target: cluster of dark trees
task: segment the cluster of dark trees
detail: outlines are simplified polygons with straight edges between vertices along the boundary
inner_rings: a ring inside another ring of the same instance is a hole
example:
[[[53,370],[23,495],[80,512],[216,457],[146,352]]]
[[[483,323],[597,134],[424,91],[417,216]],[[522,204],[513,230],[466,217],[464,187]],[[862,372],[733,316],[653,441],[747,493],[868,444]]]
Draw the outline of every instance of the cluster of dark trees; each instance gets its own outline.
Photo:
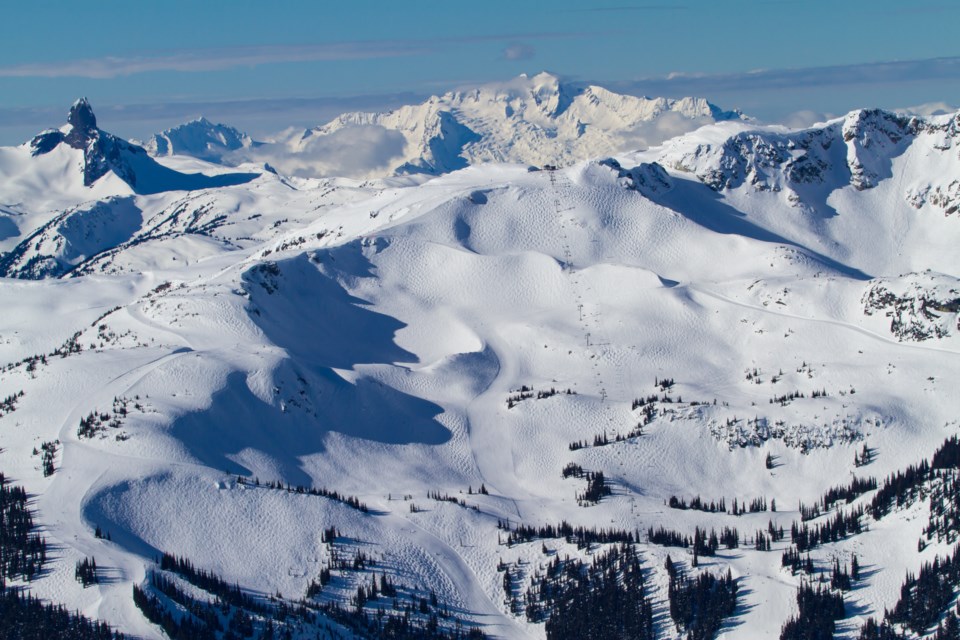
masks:
[[[0,637],[4,640],[48,640],[60,638],[74,640],[123,640],[124,635],[110,629],[105,623],[93,621],[77,613],[72,613],[62,606],[42,602],[21,590],[2,586],[0,590]]]
[[[282,490],[292,493],[324,497],[339,502],[364,513],[368,512],[368,507],[356,497],[340,493],[334,490],[329,490],[323,487],[318,488],[314,487],[307,488],[300,485],[295,486],[277,481],[271,481],[261,484],[258,478],[254,478],[252,486],[262,486],[268,489],[277,490]],[[244,485],[250,485],[250,482],[242,476],[237,476],[236,480],[237,484]]]
[[[877,489],[877,481],[873,478],[860,478],[854,477],[849,484],[836,486],[827,490],[819,501],[809,506],[802,502],[798,503],[802,521],[816,519],[831,509],[835,503],[842,501],[848,504],[864,493]]]
[[[582,466],[573,462],[570,462],[563,468],[562,473],[562,477],[565,479],[571,477],[582,478],[585,472]]]
[[[672,508],[683,510],[692,509],[712,513],[727,513],[726,500],[722,498],[718,501],[712,500],[708,503],[697,494],[688,504],[684,499],[671,496],[667,504]],[[748,513],[764,512],[768,510],[768,503],[764,497],[752,499],[749,504],[745,502],[739,502],[735,497],[729,515],[739,516]],[[772,503],[772,510],[776,511],[775,499]]]
[[[772,397],[768,400],[770,404],[778,404],[781,406],[786,406],[796,399],[804,398],[806,396],[798,390],[790,393]]]
[[[875,450],[870,448],[865,443],[860,452],[854,454],[854,465],[857,467],[865,466],[873,462],[875,455]]]
[[[719,629],[725,618],[733,614],[736,608],[738,588],[729,569],[724,577],[719,578],[708,572],[701,573],[696,578],[690,579],[668,556],[665,565],[670,579],[668,594],[671,617],[679,630],[684,631],[688,640],[711,640]]]
[[[518,392],[508,397],[506,401],[508,410],[512,408],[517,404],[523,401],[534,397],[534,390],[532,386],[530,387],[523,385]]]
[[[97,584],[99,581],[97,573],[97,568],[95,558],[86,558],[76,563],[75,574],[75,578],[85,588],[93,584]]]
[[[236,607],[259,613],[269,613],[269,609],[263,603],[244,592],[237,584],[231,585],[212,572],[197,568],[186,558],[164,553],[159,560],[159,565],[162,570],[171,572],[179,576],[195,586],[216,596],[223,602]]]
[[[644,397],[640,397],[633,400],[631,408],[635,411],[639,408],[644,407],[649,404],[657,403],[659,397],[655,394]]]
[[[361,610],[368,602],[377,601],[381,596],[387,598],[396,598],[398,595],[398,590],[396,586],[385,573],[381,573],[379,584],[376,575],[372,575],[369,586],[361,584],[358,587],[357,592],[353,600],[354,606]],[[433,600],[436,601],[436,597],[433,593]]]
[[[41,602],[21,589],[6,586],[6,579],[31,580],[40,570],[46,560],[46,540],[34,531],[33,515],[28,508],[27,494],[23,487],[9,484],[4,474],[0,472],[0,640],[44,640],[67,637],[72,640],[119,640],[124,636],[113,631],[105,624],[92,621],[78,614],[70,613],[63,606]]]
[[[923,532],[927,540],[935,539],[942,540],[952,543],[956,541],[960,532],[960,475],[954,473],[950,475],[945,474],[941,483],[934,484],[929,495],[929,521]]]
[[[195,599],[182,590],[171,580],[160,574],[150,573],[149,582],[151,587],[188,611],[187,615],[174,616],[157,597],[135,584],[133,588],[133,601],[147,619],[161,627],[169,637],[179,640],[214,640],[224,629],[220,616],[231,612],[228,605],[224,611],[216,604]],[[232,634],[230,638],[248,637],[253,633],[252,618],[249,628],[242,624],[230,626],[238,627],[241,632],[250,631],[248,635]]]
[[[450,494],[442,494],[438,491],[428,491],[427,498],[433,500],[453,503],[466,508],[470,508],[478,512],[480,508],[476,505],[468,505],[464,499],[449,495]]]
[[[540,399],[546,399],[562,393],[568,395],[574,395],[577,393],[569,388],[563,391],[552,388],[548,390],[536,391],[533,386],[523,385],[517,392],[507,397],[507,406],[509,410],[522,401],[533,398]]]
[[[891,622],[903,624],[921,636],[939,620],[955,598],[955,589],[960,586],[960,549],[955,549],[953,553],[942,559],[938,557],[931,563],[925,563],[917,576],[908,574],[901,588],[901,596],[892,611],[887,612],[887,619]]]
[[[45,365],[48,363],[48,359],[57,356],[64,358],[82,351],[82,346],[78,343],[83,331],[77,331],[59,347],[47,354],[37,354],[26,357],[20,360],[6,365],[0,368],[0,373],[10,371],[15,369],[22,365],[26,365],[26,371],[32,374],[40,364]]]
[[[463,622],[452,614],[449,608],[440,602],[435,592],[431,591],[428,598],[418,594],[417,590],[396,582],[385,572],[370,572],[369,581],[361,580],[350,599],[348,608],[333,600],[322,603],[312,601],[333,578],[331,569],[338,570],[343,577],[352,572],[363,572],[377,563],[360,549],[350,553],[338,552],[337,545],[341,538],[336,528],[330,527],[322,532],[323,543],[330,545],[331,565],[321,569],[318,580],[312,580],[302,604],[313,610],[319,611],[358,632],[362,637],[381,638],[434,638],[442,640],[461,638],[485,638],[478,628],[465,628]]]
[[[571,442],[568,447],[571,452],[591,446],[596,447],[606,446],[613,443],[617,443],[632,439],[643,435],[643,427],[654,419],[656,411],[652,409],[653,405],[648,405],[649,413],[645,408],[645,413],[651,414],[643,422],[639,423],[629,432],[625,435],[617,433],[611,438],[609,434],[605,431],[601,434],[595,434],[591,444],[589,440],[579,440]]]
[[[510,546],[535,540],[564,538],[568,544],[575,544],[579,548],[585,548],[592,544],[629,543],[639,542],[639,533],[632,531],[617,529],[604,529],[588,528],[580,526],[575,527],[564,521],[557,525],[542,525],[538,527],[521,524],[512,529],[504,522],[498,520],[498,528],[508,530],[506,540],[501,539],[501,543]]]
[[[39,450],[34,447],[33,455],[42,455],[42,469],[44,477],[48,477],[54,474],[55,470],[54,460],[60,442],[58,439],[51,442],[43,442]]]
[[[672,388],[675,384],[675,380],[671,377],[669,378],[655,378],[655,386],[659,387],[662,391],[666,391]]]
[[[92,412],[85,417],[81,418],[77,433],[78,438],[91,438],[102,431],[112,423],[112,414]],[[118,421],[115,426],[120,426]]]
[[[16,410],[16,405],[19,400],[25,393],[21,390],[8,396],[1,401],[0,402],[0,417],[11,413]]]
[[[917,577],[909,573],[901,589],[901,596],[893,609],[885,612],[885,618],[879,623],[871,617],[861,628],[859,640],[905,640],[907,636],[898,632],[893,624],[901,624],[920,636],[924,636],[936,624],[931,640],[960,640],[960,604],[951,606],[955,597],[954,590],[960,583],[960,549],[955,549],[953,554],[942,560],[938,558],[924,565]]]
[[[797,600],[799,611],[798,615],[787,620],[781,631],[780,640],[831,640],[836,629],[836,621],[846,616],[844,600],[842,594],[834,592],[828,588],[821,586],[814,587],[804,582],[799,588],[797,594]]]
[[[4,586],[6,579],[22,578],[29,581],[39,572],[46,560],[47,542],[42,536],[34,532],[33,514],[28,507],[28,498],[24,487],[9,484],[3,473],[0,473],[0,586]]]
[[[861,520],[865,513],[863,506],[855,508],[848,512],[844,511],[837,511],[834,517],[822,523],[811,525],[804,522],[791,524],[791,540],[801,552],[815,548],[822,544],[841,540],[850,535],[856,535],[862,533],[863,527]]]
[[[417,601],[412,591],[394,583],[384,574],[372,575],[369,586],[362,583],[347,607],[337,601],[313,602],[309,591],[306,599],[288,601],[278,595],[265,598],[248,594],[213,573],[196,568],[188,559],[164,553],[159,562],[161,571],[151,571],[147,585],[133,587],[134,602],[149,620],[161,626],[169,637],[179,640],[238,640],[245,638],[277,640],[302,636],[305,631],[318,631],[329,627],[327,621],[331,620],[346,627],[357,637],[373,639],[415,640],[482,640],[485,636],[479,629],[467,626],[438,601],[435,594]],[[195,598],[163,571],[172,573],[214,597]],[[338,537],[338,531],[328,530],[331,542]],[[182,609],[177,612],[170,609],[170,602]],[[401,589],[408,591],[408,598],[401,599]]]
[[[595,555],[592,563],[587,564],[577,559],[560,560],[557,556],[547,565],[544,574],[531,577],[531,584],[526,594],[526,613],[528,620],[536,622],[546,621],[545,629],[548,640],[575,638],[586,640],[651,640],[655,638],[652,606],[646,594],[639,556],[631,544],[621,544]]]
[[[92,412],[80,421],[77,433],[79,438],[91,438],[109,428],[116,429],[123,425],[123,421],[129,414],[128,406],[133,403],[136,410],[142,412],[146,411],[139,401],[139,394],[134,400],[124,397],[113,397],[112,412]]]
[[[773,539],[762,530],[757,530],[754,539],[754,548],[758,551],[771,551]]]
[[[853,580],[859,580],[859,562],[855,554],[852,558],[849,570],[845,564],[841,566],[839,559],[835,559],[831,572],[831,588],[842,591],[849,591],[852,587]]]
[[[689,504],[682,498],[678,498],[674,496],[669,497],[668,506],[671,508],[683,510],[692,509],[711,513],[726,512],[726,504],[723,498],[716,502],[712,500],[708,503],[698,495],[691,499]]]
[[[792,575],[802,571],[806,572],[810,576],[815,572],[814,562],[808,552],[804,558],[796,547],[791,547],[783,552],[781,560],[781,566],[785,568],[790,568]]]
[[[577,495],[577,501],[582,506],[598,503],[604,496],[611,495],[611,489],[606,483],[604,475],[602,471],[586,472],[584,475],[587,481],[587,486],[585,490]]]
[[[860,478],[854,477],[849,484],[837,486],[830,489],[824,494],[821,501],[824,511],[829,510],[833,504],[842,500],[848,504],[852,502],[861,495],[870,491],[877,489],[877,481],[873,478]]]
[[[660,526],[655,530],[652,526],[648,530],[648,540],[652,543],[664,546],[677,546],[685,548],[692,547],[695,561],[698,556],[713,556],[719,547],[720,539],[715,530],[711,530],[709,534],[703,529],[696,527],[693,537]],[[736,539],[739,540],[739,534]]]
[[[898,508],[908,505],[920,497],[930,495],[930,513],[928,526],[924,530],[927,539],[947,540],[953,542],[960,533],[960,484],[957,472],[960,468],[960,439],[956,436],[951,436],[937,449],[929,461],[925,459],[918,464],[909,466],[906,470],[889,475],[880,487],[871,502],[870,511],[875,519],[879,519]]]

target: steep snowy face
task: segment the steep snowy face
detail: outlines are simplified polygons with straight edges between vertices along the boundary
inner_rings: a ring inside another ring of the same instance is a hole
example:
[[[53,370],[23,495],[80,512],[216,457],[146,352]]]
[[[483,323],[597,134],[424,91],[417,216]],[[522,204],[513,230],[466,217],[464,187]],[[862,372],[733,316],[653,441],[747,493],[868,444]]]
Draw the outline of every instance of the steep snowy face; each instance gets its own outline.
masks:
[[[211,122],[203,117],[163,131],[152,136],[143,146],[152,156],[186,155],[213,162],[221,162],[226,154],[239,149],[248,148],[256,144],[248,135],[232,127]]]
[[[113,172],[131,187],[136,187],[137,178],[131,159],[135,156],[145,156],[146,152],[142,147],[136,146],[99,129],[92,107],[86,98],[81,98],[73,104],[68,114],[67,125],[60,129],[47,130],[36,136],[29,144],[33,156],[41,156],[49,153],[62,144],[83,152],[83,185],[89,187],[109,172]]]

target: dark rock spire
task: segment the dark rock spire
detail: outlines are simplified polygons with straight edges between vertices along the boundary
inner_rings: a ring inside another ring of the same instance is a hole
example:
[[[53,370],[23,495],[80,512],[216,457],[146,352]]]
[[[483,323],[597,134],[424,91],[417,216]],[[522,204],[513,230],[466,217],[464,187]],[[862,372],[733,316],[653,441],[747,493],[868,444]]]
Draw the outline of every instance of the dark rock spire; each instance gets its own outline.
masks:
[[[98,133],[96,118],[88,100],[84,97],[75,101],[69,112],[67,122],[73,129],[65,136],[65,140],[72,148],[84,149],[97,137]]]

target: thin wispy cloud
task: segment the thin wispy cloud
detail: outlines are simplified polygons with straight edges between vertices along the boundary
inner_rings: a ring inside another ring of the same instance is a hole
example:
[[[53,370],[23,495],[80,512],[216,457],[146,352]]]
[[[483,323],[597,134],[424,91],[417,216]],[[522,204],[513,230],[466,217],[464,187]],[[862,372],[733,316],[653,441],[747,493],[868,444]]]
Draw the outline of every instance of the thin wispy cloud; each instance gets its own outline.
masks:
[[[73,77],[97,79],[106,79],[151,72],[206,72],[269,64],[326,61],[337,61],[396,58],[432,54],[467,43],[496,42],[511,42],[518,38],[525,40],[562,39],[596,36],[596,33],[531,33],[527,34],[491,35],[425,40],[364,41],[317,44],[248,46],[211,49],[188,49],[138,56],[113,56],[61,61],[0,65],[0,78],[54,78]],[[532,54],[532,46],[519,44],[520,49],[512,49],[516,55]],[[508,50],[518,45],[509,45]]]
[[[532,59],[535,55],[535,49],[530,45],[522,43],[512,43],[503,50],[503,58],[507,60],[516,61]]]
[[[102,79],[160,71],[200,72],[275,63],[390,58],[416,55],[430,52],[432,48],[423,43],[402,42],[352,43],[305,45],[282,45],[195,50],[185,50],[150,56],[114,56],[47,63],[30,63],[0,66],[0,77],[42,77],[46,78],[75,77]]]
[[[742,92],[779,90],[834,86],[895,84],[934,80],[954,80],[960,76],[960,56],[917,60],[875,62],[832,66],[780,69],[763,69],[739,73],[721,74],[701,74],[677,72],[666,76],[611,83],[609,87],[634,93],[643,92],[653,95],[707,95],[717,92]]]

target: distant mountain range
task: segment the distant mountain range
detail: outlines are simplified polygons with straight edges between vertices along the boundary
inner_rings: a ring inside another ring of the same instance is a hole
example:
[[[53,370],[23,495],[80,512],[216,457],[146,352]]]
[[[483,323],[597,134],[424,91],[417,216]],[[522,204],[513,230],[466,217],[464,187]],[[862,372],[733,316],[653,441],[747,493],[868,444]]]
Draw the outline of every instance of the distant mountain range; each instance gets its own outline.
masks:
[[[617,94],[597,86],[575,86],[545,72],[532,77],[521,76],[511,81],[433,96],[424,102],[382,113],[348,112],[323,125],[300,132],[287,132],[281,139],[265,145],[228,126],[199,119],[154,135],[144,146],[154,155],[188,155],[213,162],[234,165],[247,161],[263,161],[294,174],[362,177],[407,174],[437,175],[480,163],[566,164],[601,155],[642,148],[711,122],[743,119],[739,112],[724,111],[702,98],[644,98]]]

